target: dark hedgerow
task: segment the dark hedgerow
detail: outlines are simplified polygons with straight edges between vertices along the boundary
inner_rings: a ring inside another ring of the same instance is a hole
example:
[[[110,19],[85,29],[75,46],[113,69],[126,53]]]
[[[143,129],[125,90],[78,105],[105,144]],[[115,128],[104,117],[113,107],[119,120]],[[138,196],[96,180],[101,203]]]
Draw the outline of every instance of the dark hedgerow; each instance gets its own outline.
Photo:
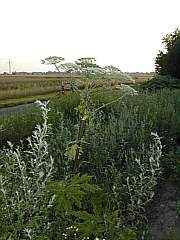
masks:
[[[156,76],[150,80],[142,84],[141,87],[142,89],[150,91],[154,91],[161,90],[166,88],[167,89],[172,89],[170,90],[176,89],[180,89],[180,80],[171,76],[167,75],[163,76],[158,75]]]

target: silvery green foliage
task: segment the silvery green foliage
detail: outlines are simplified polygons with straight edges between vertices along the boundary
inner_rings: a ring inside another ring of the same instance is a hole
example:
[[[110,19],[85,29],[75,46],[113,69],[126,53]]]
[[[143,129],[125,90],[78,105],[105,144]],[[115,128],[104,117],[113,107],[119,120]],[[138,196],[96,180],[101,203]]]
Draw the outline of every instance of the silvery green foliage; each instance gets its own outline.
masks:
[[[144,159],[135,159],[133,164],[131,168],[127,174],[122,174],[117,172],[115,183],[113,187],[114,196],[118,199],[118,194],[119,190],[118,188],[118,179],[126,178],[124,180],[125,183],[123,187],[124,194],[126,195],[126,199],[130,199],[126,203],[126,215],[128,216],[128,220],[134,225],[138,226],[137,225],[142,223],[145,219],[145,208],[147,204],[153,199],[154,193],[154,187],[156,186],[158,178],[161,175],[160,160],[162,153],[162,146],[161,141],[159,137],[156,133],[152,133],[153,140],[153,144],[151,145],[149,150],[143,158]],[[122,192],[122,187],[121,190]]]
[[[42,126],[38,125],[33,133],[31,138],[28,138],[28,151],[21,150],[19,146],[15,148],[9,141],[9,148],[2,151],[1,154],[0,193],[1,205],[1,210],[4,221],[0,224],[8,224],[12,227],[9,232],[9,236],[12,236],[12,239],[19,239],[19,237],[25,239],[33,239],[36,235],[36,231],[41,228],[45,221],[44,213],[48,206],[49,202],[45,200],[45,194],[46,186],[51,177],[53,168],[53,160],[51,156],[49,156],[48,149],[48,145],[46,141],[50,127],[47,122],[49,110],[47,106],[48,102],[43,103],[39,101],[37,103],[41,109],[44,122],[43,122]],[[46,229],[49,226],[45,226]]]

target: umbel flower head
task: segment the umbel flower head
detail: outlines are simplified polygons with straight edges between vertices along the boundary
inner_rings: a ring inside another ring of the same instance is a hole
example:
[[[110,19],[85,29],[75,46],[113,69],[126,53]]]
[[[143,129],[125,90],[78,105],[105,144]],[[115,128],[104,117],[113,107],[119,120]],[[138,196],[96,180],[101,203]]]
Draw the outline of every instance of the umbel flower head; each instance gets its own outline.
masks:
[[[119,84],[121,85],[117,85],[113,88],[116,90],[120,90],[123,94],[134,95],[138,95],[138,91],[137,91],[133,88],[125,84]]]
[[[59,65],[58,64],[58,68],[61,72],[72,73],[76,73],[81,71],[81,67],[75,63],[67,62],[68,63],[63,63]]]

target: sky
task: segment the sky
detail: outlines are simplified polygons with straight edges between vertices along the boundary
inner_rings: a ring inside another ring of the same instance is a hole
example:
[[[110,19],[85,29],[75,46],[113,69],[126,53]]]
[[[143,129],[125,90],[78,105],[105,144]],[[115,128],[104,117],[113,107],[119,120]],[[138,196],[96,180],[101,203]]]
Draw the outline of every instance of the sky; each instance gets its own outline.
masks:
[[[48,67],[41,65],[41,59],[51,56],[63,56],[68,62],[83,57],[95,57],[97,61],[101,66],[112,65],[119,67],[122,71],[138,72],[147,72],[154,71],[154,60],[159,50],[163,48],[161,40],[165,35],[175,30],[175,28],[180,27],[180,19],[179,14],[180,4],[180,0],[81,0],[0,0],[0,6],[1,10],[0,19],[1,24],[0,29],[1,33],[0,40],[0,72],[8,71],[8,61],[10,58],[13,71],[33,71],[54,70],[53,66]]]

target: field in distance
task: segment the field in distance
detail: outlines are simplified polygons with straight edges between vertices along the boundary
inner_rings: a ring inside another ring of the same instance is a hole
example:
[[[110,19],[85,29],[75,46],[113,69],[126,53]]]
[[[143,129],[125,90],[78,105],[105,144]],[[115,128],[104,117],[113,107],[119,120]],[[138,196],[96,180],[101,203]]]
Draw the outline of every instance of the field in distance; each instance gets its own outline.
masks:
[[[36,96],[44,95],[48,95],[53,93],[57,93],[60,89],[61,83],[62,78],[65,86],[65,89],[70,89],[70,85],[69,84],[70,80],[70,76],[66,76],[48,75],[0,75],[0,107],[2,107],[8,103],[7,106],[11,100],[12,99],[19,99],[23,99],[26,103],[25,98],[29,99]],[[136,83],[140,83],[149,80],[154,75],[146,74],[134,74],[132,76]],[[84,83],[83,85],[82,77],[80,76],[73,76],[72,78],[77,84],[80,88],[83,88]],[[121,83],[128,84],[132,84],[132,82],[130,81],[124,81],[116,79],[112,79],[111,84],[113,85]],[[106,80],[101,78],[97,78],[98,84],[98,86],[103,86]]]
[[[41,75],[43,76],[27,75],[0,75],[0,100],[11,99],[25,97],[33,96],[42,94],[46,94],[58,91],[60,88],[60,78],[56,76],[47,76]],[[63,78],[66,83],[68,82],[68,78]]]
[[[134,82],[138,84],[143,83],[150,80],[154,77],[155,73],[131,73],[130,76],[136,81]]]

